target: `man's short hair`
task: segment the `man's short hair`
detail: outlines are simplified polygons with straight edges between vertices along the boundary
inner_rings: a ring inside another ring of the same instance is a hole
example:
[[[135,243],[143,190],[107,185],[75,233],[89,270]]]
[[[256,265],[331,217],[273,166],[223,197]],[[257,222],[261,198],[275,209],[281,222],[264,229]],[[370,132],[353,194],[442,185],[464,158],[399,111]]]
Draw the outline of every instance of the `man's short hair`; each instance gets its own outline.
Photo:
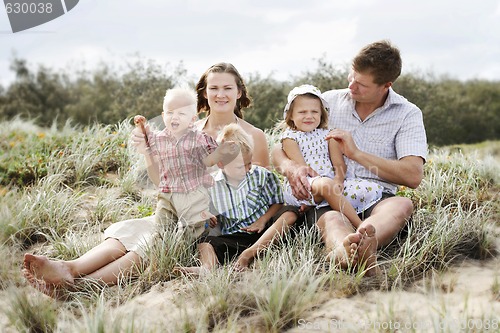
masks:
[[[369,44],[362,49],[353,60],[352,67],[355,71],[359,73],[372,75],[374,79],[374,83],[381,85],[390,82],[394,82],[399,76],[401,74],[402,62],[399,49],[391,44],[387,39]]]

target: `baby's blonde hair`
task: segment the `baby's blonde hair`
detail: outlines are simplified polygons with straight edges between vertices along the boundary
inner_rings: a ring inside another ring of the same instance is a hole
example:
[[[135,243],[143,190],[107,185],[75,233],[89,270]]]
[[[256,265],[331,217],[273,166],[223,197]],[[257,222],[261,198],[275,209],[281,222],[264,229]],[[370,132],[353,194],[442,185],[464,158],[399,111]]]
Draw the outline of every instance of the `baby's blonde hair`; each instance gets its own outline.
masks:
[[[254,149],[254,143],[252,137],[243,130],[239,125],[233,123],[225,126],[222,130],[218,136],[217,141],[219,142],[228,141],[232,141],[239,145],[242,154],[244,155],[248,154],[252,154]]]
[[[164,98],[163,107],[163,111],[166,112],[168,111],[168,106],[174,99],[179,103],[179,107],[185,107],[189,109],[189,110],[193,110],[193,114],[196,115],[197,110],[196,108],[197,98],[196,93],[192,89],[185,87],[178,87],[166,90],[166,93]]]

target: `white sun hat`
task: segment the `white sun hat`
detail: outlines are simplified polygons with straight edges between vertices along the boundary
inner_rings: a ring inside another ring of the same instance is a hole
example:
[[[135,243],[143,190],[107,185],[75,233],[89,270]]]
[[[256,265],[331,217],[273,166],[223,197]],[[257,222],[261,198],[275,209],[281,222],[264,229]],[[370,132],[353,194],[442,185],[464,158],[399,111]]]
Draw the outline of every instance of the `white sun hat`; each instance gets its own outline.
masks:
[[[289,111],[291,104],[297,96],[303,95],[306,94],[311,94],[318,97],[321,101],[323,106],[326,110],[328,113],[329,109],[329,106],[322,96],[321,91],[316,87],[312,85],[308,84],[304,84],[304,85],[299,86],[292,89],[288,95],[287,99],[287,103],[284,109],[283,117],[285,118],[286,117],[286,113]]]

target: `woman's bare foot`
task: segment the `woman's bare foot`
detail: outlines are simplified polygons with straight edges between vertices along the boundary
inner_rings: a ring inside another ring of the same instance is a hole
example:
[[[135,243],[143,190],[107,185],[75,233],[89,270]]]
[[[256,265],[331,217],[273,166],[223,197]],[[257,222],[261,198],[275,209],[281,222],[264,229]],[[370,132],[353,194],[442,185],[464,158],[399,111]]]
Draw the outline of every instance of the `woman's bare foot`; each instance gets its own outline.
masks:
[[[40,292],[46,295],[55,299],[61,300],[65,300],[68,295],[67,291],[64,287],[46,283],[44,280],[40,280],[34,277],[30,271],[25,268],[24,267],[22,271],[24,276],[31,286],[36,289]]]
[[[24,270],[28,272],[34,279],[44,281],[48,285],[58,286],[71,285],[74,283],[74,278],[66,262],[50,260],[44,256],[28,254],[24,254]],[[29,280],[26,274],[24,274],[27,279]]]
[[[359,263],[363,265],[366,272],[366,276],[373,276],[378,275],[381,273],[380,269],[377,264],[377,254],[378,242],[376,238],[376,230],[374,226],[370,224],[360,227],[357,231],[361,238],[361,240],[358,247]]]

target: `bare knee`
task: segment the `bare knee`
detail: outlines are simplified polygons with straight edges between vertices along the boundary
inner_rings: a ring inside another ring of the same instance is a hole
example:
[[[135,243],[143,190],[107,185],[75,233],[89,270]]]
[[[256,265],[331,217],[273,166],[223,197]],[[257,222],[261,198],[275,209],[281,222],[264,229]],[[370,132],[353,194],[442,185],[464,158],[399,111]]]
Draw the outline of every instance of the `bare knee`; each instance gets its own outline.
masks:
[[[330,211],[323,214],[316,223],[317,227],[322,231],[329,227],[329,226],[333,226],[343,222],[343,216],[340,212],[336,211]]]
[[[296,213],[291,211],[287,211],[282,214],[280,220],[283,227],[287,226],[289,227],[295,224],[297,217]],[[277,223],[278,221],[274,222]]]
[[[197,243],[197,247],[198,251],[201,251],[214,250],[212,244],[211,244],[207,242],[203,242],[198,244]]]
[[[386,200],[390,200],[390,204],[385,208],[385,212],[390,214],[394,217],[393,223],[396,223],[400,228],[404,227],[410,218],[413,212],[414,207],[412,202],[409,198],[401,197],[394,197]]]
[[[334,181],[330,178],[326,177],[319,177],[314,180],[312,184],[313,189],[315,188],[319,190],[327,189],[329,186],[333,186],[334,185]]]
[[[397,206],[396,207],[396,211],[395,213],[399,215],[401,219],[402,220],[406,222],[411,216],[413,212],[414,208],[413,203],[409,198],[402,197],[398,197],[399,201]]]

